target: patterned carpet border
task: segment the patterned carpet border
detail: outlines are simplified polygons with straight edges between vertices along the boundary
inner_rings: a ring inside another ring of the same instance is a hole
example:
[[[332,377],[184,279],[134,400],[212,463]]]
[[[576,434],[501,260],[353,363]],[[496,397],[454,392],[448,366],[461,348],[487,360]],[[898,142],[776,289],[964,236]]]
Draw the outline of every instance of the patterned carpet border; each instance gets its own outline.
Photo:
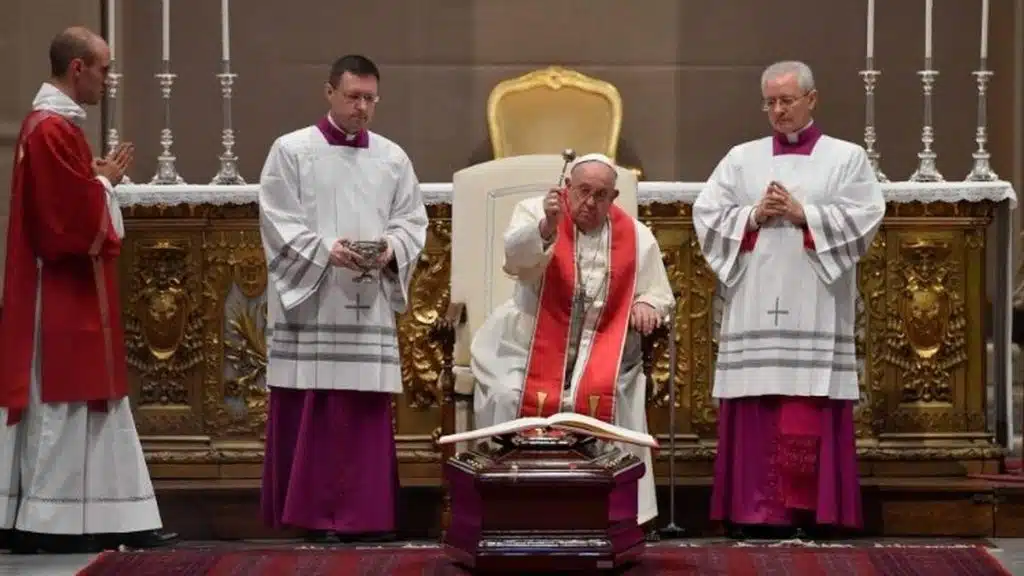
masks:
[[[626,576],[655,576],[727,575],[748,576],[777,575],[822,576],[1010,576],[1008,572],[984,546],[971,544],[912,545],[877,543],[869,547],[846,544],[813,544],[797,541],[771,543],[739,543],[731,546],[715,544],[663,543],[649,547],[640,562],[619,573]],[[470,573],[451,562],[437,545],[412,544],[399,546],[354,548],[305,546],[297,547],[182,547],[160,551],[103,553],[78,576],[285,576],[292,574],[319,576],[342,574],[348,576],[391,575],[463,576]]]

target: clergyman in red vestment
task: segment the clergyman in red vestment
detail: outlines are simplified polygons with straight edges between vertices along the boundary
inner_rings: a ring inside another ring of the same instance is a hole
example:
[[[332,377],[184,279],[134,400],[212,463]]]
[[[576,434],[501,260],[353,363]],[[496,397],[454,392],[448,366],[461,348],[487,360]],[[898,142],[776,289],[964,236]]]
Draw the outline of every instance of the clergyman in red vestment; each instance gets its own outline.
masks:
[[[121,146],[106,158],[94,159],[82,127],[86,115],[82,106],[100,102],[110,58],[109,48],[99,35],[78,26],[56,35],[50,46],[51,77],[38,92],[16,142],[4,278],[4,304],[0,319],[0,522],[12,552],[81,552],[122,545],[145,548],[165,543],[175,536],[161,532],[161,518],[129,404],[116,263],[125,231],[113,188],[121,180],[132,159],[131,145]]]
[[[886,211],[882,191],[862,146],[825,135],[811,117],[818,98],[811,70],[801,62],[783,62],[767,67],[762,77],[763,105],[775,134],[733,147],[716,168],[693,206],[693,223],[706,260],[719,279],[724,300],[713,394],[719,401],[717,455],[711,506],[712,518],[727,522],[736,536],[790,537],[804,531],[815,535],[862,527],[862,513],[855,446],[854,405],[859,396],[855,335],[858,260],[866,253]]]
[[[547,195],[524,200],[516,206],[504,236],[505,250],[504,271],[515,279],[514,298],[496,307],[474,336],[470,349],[474,386],[474,426],[479,429],[526,416],[546,416],[565,411],[585,414],[630,430],[646,433],[646,379],[642,369],[641,335],[651,333],[670,312],[675,302],[658,244],[650,230],[616,204],[618,171],[612,159],[598,153],[580,156],[570,168],[565,189],[550,190]],[[623,444],[645,462],[645,474],[638,483],[636,521],[649,530],[658,513],[650,448]]]

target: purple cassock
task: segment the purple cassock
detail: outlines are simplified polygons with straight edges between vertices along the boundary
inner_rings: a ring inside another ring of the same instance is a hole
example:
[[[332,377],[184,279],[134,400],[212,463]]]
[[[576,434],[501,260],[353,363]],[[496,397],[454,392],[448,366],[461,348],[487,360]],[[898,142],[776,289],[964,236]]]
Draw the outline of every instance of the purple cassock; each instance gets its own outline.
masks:
[[[271,382],[261,496],[262,519],[271,527],[334,531],[340,534],[374,534],[394,531],[396,523],[396,503],[399,485],[392,413],[392,393],[348,390],[309,390],[273,387]],[[346,135],[331,124],[325,116],[317,125],[330,144],[366,148],[369,138],[365,130],[356,135]]]
[[[718,446],[711,503],[711,518],[739,525],[793,526],[812,524],[860,528],[863,523],[855,441],[854,402],[820,397],[766,395],[721,399],[718,415]],[[773,155],[810,155],[823,132],[813,123],[791,141],[785,135],[776,134],[773,143]],[[752,250],[757,236],[756,230],[744,237],[741,250]]]
[[[264,522],[275,528],[297,527],[309,530],[328,530],[346,534],[369,534],[395,531],[398,484],[397,458],[392,425],[391,393],[342,390],[302,390],[271,387],[266,434],[266,448],[261,499]]]

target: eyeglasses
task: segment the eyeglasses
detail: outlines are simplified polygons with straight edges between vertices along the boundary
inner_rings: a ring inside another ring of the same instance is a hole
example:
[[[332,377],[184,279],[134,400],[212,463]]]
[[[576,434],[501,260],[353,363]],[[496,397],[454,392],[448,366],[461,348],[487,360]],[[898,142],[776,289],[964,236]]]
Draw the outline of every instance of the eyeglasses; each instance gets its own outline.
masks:
[[[589,199],[593,200],[596,203],[606,202],[614,196],[615,191],[606,188],[594,189],[585,186],[583,187],[573,187],[579,198],[582,201]]]
[[[788,109],[801,100],[807,97],[811,92],[804,92],[800,97],[785,96],[777,98],[766,98],[762,99],[762,111],[766,112],[772,110],[777,105],[784,109]]]
[[[343,95],[345,99],[351,102],[362,102],[368,105],[370,105],[378,103],[380,99],[379,95],[375,94],[359,93],[344,93]]]

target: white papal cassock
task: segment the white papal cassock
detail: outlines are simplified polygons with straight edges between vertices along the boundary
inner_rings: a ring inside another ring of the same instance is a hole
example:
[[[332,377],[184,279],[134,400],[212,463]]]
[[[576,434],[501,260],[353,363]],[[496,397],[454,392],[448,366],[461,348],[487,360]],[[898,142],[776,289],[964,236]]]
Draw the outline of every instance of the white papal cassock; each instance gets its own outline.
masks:
[[[536,402],[531,398],[522,398],[540,308],[543,284],[551,281],[549,267],[558,241],[547,247],[539,234],[539,224],[544,217],[543,198],[531,198],[518,204],[505,234],[505,271],[516,280],[512,299],[496,308],[474,336],[471,347],[471,366],[476,383],[474,396],[475,426],[484,427],[521,417],[521,402]],[[611,284],[608,280],[609,263],[612,259],[612,227],[607,221],[598,231],[575,234],[576,280],[594,301],[584,309],[581,337],[577,348],[567,350],[571,372],[569,389],[561,391],[561,410],[581,412],[578,395],[602,318],[620,314],[628,316],[629,310],[611,310],[606,304]],[[627,256],[636,270],[632,296],[624,305],[630,309],[635,302],[650,304],[661,319],[670,313],[674,300],[657,242],[649,229],[637,220],[622,213],[622,218],[634,227],[636,250]],[[647,432],[645,403],[646,379],[642,369],[641,340],[637,332],[628,330],[622,349],[610,352],[613,360],[621,354],[615,386],[613,418],[615,424],[634,431]],[[651,450],[642,446],[621,445],[644,460],[646,471],[639,484],[638,523],[644,523],[657,516]],[[571,298],[561,301],[566,315],[570,315]]]
[[[0,410],[0,528],[47,534],[73,535],[138,532],[159,529],[162,525],[153,487],[133,418],[128,398],[107,402],[107,411],[91,411],[86,403],[41,403],[41,366],[42,260],[38,260],[35,324],[29,402],[21,422],[12,426],[1,425],[8,419],[6,408]],[[78,123],[85,119],[85,111],[65,95],[45,84],[33,103],[34,110],[49,110]],[[107,185],[107,204],[111,221],[121,239],[124,235],[122,215],[113,190]]]

